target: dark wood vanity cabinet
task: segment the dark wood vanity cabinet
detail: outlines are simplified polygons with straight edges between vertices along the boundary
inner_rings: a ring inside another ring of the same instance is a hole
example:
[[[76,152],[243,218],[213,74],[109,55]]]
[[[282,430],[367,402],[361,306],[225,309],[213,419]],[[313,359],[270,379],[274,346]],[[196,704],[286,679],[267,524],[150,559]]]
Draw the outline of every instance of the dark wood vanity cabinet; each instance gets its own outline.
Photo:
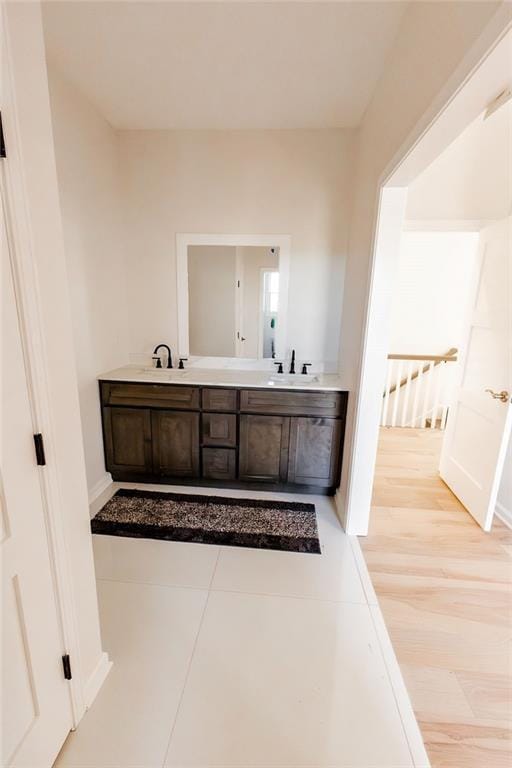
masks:
[[[288,472],[288,453],[290,424],[288,417],[268,415],[251,415],[241,414],[240,421],[239,478],[245,481],[272,483],[286,483]]]
[[[112,407],[103,409],[103,423],[106,464],[113,476],[119,473],[151,473],[153,464],[152,451],[151,410],[145,408]]]
[[[316,485],[328,488],[332,487],[338,479],[340,464],[340,458],[342,429],[343,423],[338,419],[302,417],[293,417],[291,421],[288,472],[288,482],[301,485]]]
[[[198,478],[200,474],[199,423],[199,413],[164,410],[152,410],[151,415],[153,474],[163,477],[188,478]]]
[[[256,389],[114,382],[101,381],[100,385],[106,465],[115,480],[221,485],[333,494],[339,483],[347,401],[347,392]]]

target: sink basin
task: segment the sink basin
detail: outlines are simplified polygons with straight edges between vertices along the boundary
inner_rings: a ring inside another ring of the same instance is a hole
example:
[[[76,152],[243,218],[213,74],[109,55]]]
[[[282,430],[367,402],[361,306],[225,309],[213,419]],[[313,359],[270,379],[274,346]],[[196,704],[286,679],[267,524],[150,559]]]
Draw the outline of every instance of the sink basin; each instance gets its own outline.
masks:
[[[156,377],[165,380],[174,380],[182,378],[186,373],[186,369],[176,369],[178,368],[171,369],[163,368],[161,369],[153,367],[145,367],[138,369],[137,373],[140,375],[146,375],[149,377]]]
[[[299,387],[302,385],[309,384],[318,381],[318,376],[311,374],[276,374],[269,377],[268,382],[270,384],[279,384],[289,386],[295,386]]]

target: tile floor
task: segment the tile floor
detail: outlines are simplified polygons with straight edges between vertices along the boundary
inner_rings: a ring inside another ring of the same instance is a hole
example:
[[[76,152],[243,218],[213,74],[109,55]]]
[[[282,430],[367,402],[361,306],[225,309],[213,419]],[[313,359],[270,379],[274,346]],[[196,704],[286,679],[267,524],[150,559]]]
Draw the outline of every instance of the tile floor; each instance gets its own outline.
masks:
[[[99,536],[94,537],[103,644],[115,664],[92,707],[64,746],[55,766],[71,768],[192,768],[292,768],[397,768],[429,765],[421,744],[413,744],[416,725],[371,588],[357,543],[342,533],[331,498],[306,497],[316,503],[323,555],[315,555]]]

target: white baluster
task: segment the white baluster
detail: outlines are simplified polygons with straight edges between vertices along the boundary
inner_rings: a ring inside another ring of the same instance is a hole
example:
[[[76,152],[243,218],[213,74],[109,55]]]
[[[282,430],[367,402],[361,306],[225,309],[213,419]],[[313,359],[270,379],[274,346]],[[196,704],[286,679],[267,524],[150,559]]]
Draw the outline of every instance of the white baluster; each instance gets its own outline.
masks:
[[[391,383],[391,379],[393,367],[393,360],[388,360],[388,366],[386,386],[383,404],[382,414],[382,418],[381,422],[382,426],[387,426],[387,417],[389,402]]]
[[[435,383],[435,392],[431,420],[431,430],[436,428],[437,415],[439,404],[441,385],[445,363],[443,361],[437,368],[436,372],[437,374],[437,379]]]
[[[428,369],[426,373],[426,383],[424,395],[422,412],[421,421],[421,428],[426,428],[426,421],[428,413],[428,409],[430,404],[430,394],[432,381],[433,367],[433,363],[431,360],[428,364]]]
[[[401,421],[400,423],[402,427],[405,427],[407,422],[407,410],[410,396],[410,392],[411,380],[413,369],[413,361],[409,361],[407,368],[407,380],[405,386],[404,398],[402,410]]]
[[[415,428],[416,426],[417,415],[419,402],[422,383],[423,373],[423,369],[424,365],[423,361],[418,361],[418,375],[416,379],[415,390],[413,402],[412,418],[411,422],[411,426]]]
[[[398,365],[397,376],[395,380],[394,402],[393,406],[392,415],[391,426],[395,428],[396,424],[400,393],[401,389],[400,384],[402,376],[403,361],[401,359]]]

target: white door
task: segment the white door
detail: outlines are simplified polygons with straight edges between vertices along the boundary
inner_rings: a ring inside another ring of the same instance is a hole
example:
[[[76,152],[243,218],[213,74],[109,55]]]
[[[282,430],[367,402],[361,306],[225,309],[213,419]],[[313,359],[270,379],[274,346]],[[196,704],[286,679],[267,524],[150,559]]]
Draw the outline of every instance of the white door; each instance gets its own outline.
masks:
[[[512,425],[512,218],[508,217],[487,227],[481,232],[479,256],[478,276],[469,325],[469,331],[458,392],[450,410],[440,463],[440,473],[442,478],[485,531],[490,530]]]
[[[72,725],[68,683],[64,678],[62,662],[62,647],[47,539],[39,474],[41,470],[36,466],[31,413],[4,216],[0,208],[2,266],[1,275],[1,379],[0,514],[0,555],[2,562],[2,655],[1,746],[0,765],[4,768],[50,768]]]

